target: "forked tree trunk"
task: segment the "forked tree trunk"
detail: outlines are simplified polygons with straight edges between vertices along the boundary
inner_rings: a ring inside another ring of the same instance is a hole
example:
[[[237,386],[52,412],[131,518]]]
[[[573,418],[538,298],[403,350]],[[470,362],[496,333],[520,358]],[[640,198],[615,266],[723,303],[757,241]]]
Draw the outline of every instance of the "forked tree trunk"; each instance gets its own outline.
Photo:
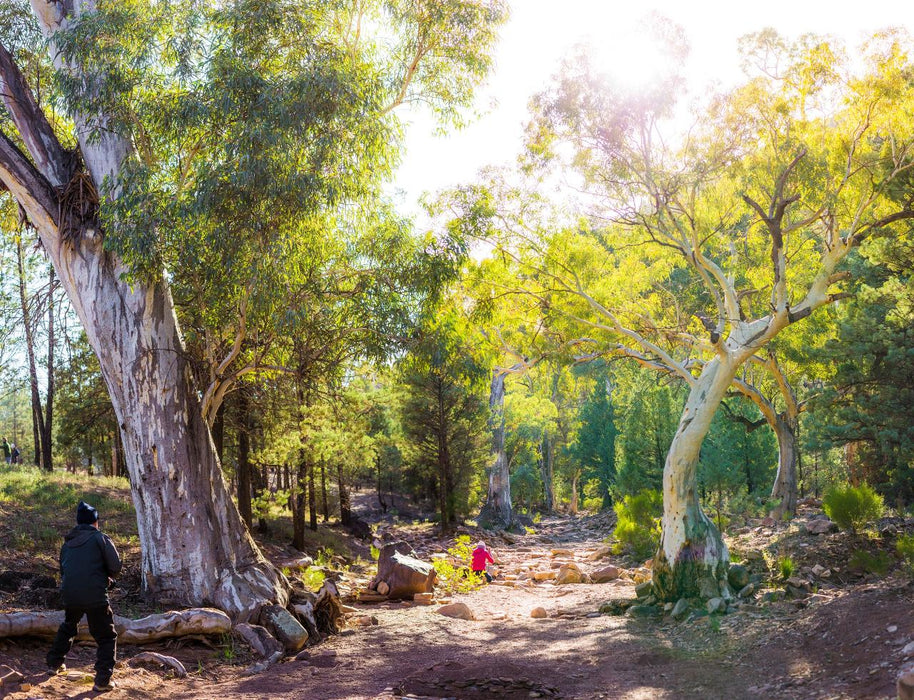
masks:
[[[778,466],[777,473],[770,497],[776,504],[769,514],[774,520],[779,520],[796,515],[798,489],[797,474],[797,463],[799,455],[798,435],[799,417],[781,413],[777,417],[774,427],[778,443]]]
[[[712,598],[719,595],[730,596],[727,581],[729,553],[719,531],[701,509],[699,500],[697,470],[701,444],[709,429],[714,414],[732,382],[737,363],[722,361],[718,356],[707,364],[691,390],[676,433],[667,456],[663,478],[664,509],[660,547],[653,563],[653,581],[655,593],[661,600],[674,601],[684,597]]]
[[[492,444],[489,458],[487,499],[478,517],[480,527],[498,529],[509,529],[513,523],[510,484],[510,478],[504,444],[505,438],[505,427],[504,404],[506,372],[494,369],[490,392],[490,405],[489,426],[492,436]]]

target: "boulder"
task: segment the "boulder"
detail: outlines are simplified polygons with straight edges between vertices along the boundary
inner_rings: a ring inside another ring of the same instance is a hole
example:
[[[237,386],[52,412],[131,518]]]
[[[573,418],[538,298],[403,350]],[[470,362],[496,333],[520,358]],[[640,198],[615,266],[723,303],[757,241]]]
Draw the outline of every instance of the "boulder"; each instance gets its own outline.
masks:
[[[594,584],[609,582],[618,579],[622,571],[617,567],[611,565],[600,569],[590,572],[590,579]]]
[[[685,598],[680,598],[673,607],[671,614],[674,619],[679,620],[685,617],[689,610],[689,601]]]
[[[650,618],[659,617],[662,613],[662,609],[654,605],[647,605],[637,604],[631,606],[627,609],[626,614],[631,617],[642,618]]]
[[[583,574],[578,566],[572,563],[568,563],[560,567],[555,578],[555,583],[559,585],[579,583],[583,582],[584,578]]]
[[[466,620],[474,620],[476,619],[469,607],[465,603],[457,602],[440,607],[437,611],[437,613],[448,617]]]
[[[389,588],[387,595],[392,599],[412,598],[416,593],[425,593],[433,591],[437,574],[432,565],[418,559],[410,546],[406,542],[399,541],[384,545],[379,554],[377,580],[386,584]]]
[[[733,590],[740,590],[749,584],[749,571],[745,566],[734,564],[729,567],[728,574],[728,581]]]
[[[547,611],[542,607],[534,607],[530,613],[530,617],[536,619],[543,619],[548,617]]]
[[[269,605],[262,608],[260,618],[261,622],[283,646],[289,652],[297,652],[303,648],[308,641],[309,635],[304,626],[284,607],[277,605]]]
[[[805,522],[805,527],[806,533],[812,535],[822,535],[837,531],[837,525],[833,522],[827,519],[815,519]]]

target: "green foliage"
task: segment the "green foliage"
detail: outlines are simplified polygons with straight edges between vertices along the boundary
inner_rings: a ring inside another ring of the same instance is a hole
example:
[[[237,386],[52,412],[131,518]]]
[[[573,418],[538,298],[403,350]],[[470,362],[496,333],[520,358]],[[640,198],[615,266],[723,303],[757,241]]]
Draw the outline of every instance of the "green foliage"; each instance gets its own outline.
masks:
[[[406,394],[401,404],[400,420],[406,439],[407,479],[411,480],[418,495],[435,499],[442,528],[449,529],[460,515],[468,514],[473,488],[486,456],[486,423],[488,414],[483,395],[487,371],[479,352],[469,345],[466,329],[456,311],[441,309],[438,318],[430,322],[411,352],[400,362],[400,371]]]
[[[896,548],[903,562],[909,573],[914,574],[914,535],[900,535],[896,542]]]
[[[625,496],[621,502],[614,505],[617,521],[614,533],[617,540],[638,557],[647,557],[654,553],[659,544],[660,534],[660,518],[662,511],[662,495],[660,491],[642,490],[638,494]]]
[[[848,561],[848,567],[852,570],[874,574],[878,576],[885,576],[892,561],[891,556],[887,553],[882,551],[872,552],[865,550],[855,550],[851,555]]]
[[[454,543],[447,551],[448,557],[444,559],[433,559],[432,564],[437,573],[437,583],[447,594],[463,594],[468,593],[480,587],[482,583],[472,572],[471,568],[473,547],[469,536],[461,535],[455,539]]]
[[[856,487],[848,484],[844,486],[835,486],[828,490],[823,500],[823,507],[827,515],[842,529],[855,533],[871,522],[882,516],[884,505],[882,497],[866,484]]]
[[[306,589],[315,592],[320,589],[326,578],[325,573],[316,565],[309,567],[301,572],[300,578]]]
[[[600,501],[597,508],[609,508],[612,502],[612,493],[616,478],[616,438],[619,432],[616,425],[615,410],[612,400],[612,380],[608,373],[602,372],[596,378],[592,392],[580,410],[579,414],[580,424],[575,442],[570,447],[571,457],[579,462],[583,470],[583,478],[597,480]],[[590,511],[595,504],[585,501],[584,508]]]
[[[777,561],[777,568],[779,575],[782,580],[787,580],[793,575],[796,569],[796,565],[792,557],[786,555],[778,558]]]

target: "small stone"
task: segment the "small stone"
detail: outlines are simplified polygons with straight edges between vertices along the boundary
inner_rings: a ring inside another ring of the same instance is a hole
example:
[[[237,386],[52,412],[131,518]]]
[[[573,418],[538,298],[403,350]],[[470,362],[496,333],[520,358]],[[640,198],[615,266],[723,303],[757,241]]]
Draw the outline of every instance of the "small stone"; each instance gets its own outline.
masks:
[[[826,518],[811,520],[805,523],[805,529],[807,534],[814,535],[822,535],[837,531],[837,525]]]
[[[550,552],[552,557],[574,557],[574,551],[567,549],[551,549]]]
[[[672,610],[671,614],[674,619],[679,620],[685,617],[689,609],[689,604],[687,598],[680,598],[676,603]]]
[[[32,689],[32,684],[28,683],[24,683],[20,685],[20,691],[25,692],[30,692]]]
[[[592,582],[596,584],[609,582],[617,579],[620,577],[621,571],[619,567],[613,566],[612,565],[590,572],[590,578]]]
[[[457,602],[440,607],[437,611],[437,613],[452,618],[468,620],[474,620],[476,619],[469,607],[465,603]]]
[[[726,602],[721,597],[716,597],[708,600],[706,606],[707,611],[709,614],[722,613],[726,611]]]
[[[901,651],[902,655],[906,657],[910,656],[914,656],[914,641],[913,641],[904,646]]]
[[[894,633],[898,631],[898,626],[896,625],[888,625],[886,629],[888,633]]]
[[[547,611],[542,607],[534,607],[530,613],[530,617],[536,619],[543,619],[548,617]]]
[[[570,563],[560,567],[555,577],[555,583],[559,585],[579,583],[583,582],[583,575],[580,569],[577,565]]]
[[[629,616],[633,617],[648,618],[661,616],[662,612],[661,609],[655,606],[637,604],[630,606],[626,612]]]
[[[640,599],[646,598],[653,593],[653,585],[651,581],[645,581],[636,585],[635,590],[636,597]]]
[[[413,596],[413,601],[418,604],[423,605],[429,605],[433,604],[433,593],[418,593]]]
[[[387,595],[390,591],[390,586],[384,581],[379,581],[376,587],[377,592],[381,595]]]
[[[556,571],[538,571],[533,573],[533,579],[537,581],[542,581],[551,580],[556,577]]]
[[[751,596],[755,593],[756,587],[754,583],[750,583],[746,585],[746,586],[739,590],[738,594],[737,594],[739,598],[747,598]]]
[[[907,671],[900,674],[897,679],[897,696],[898,700],[914,700],[914,671]]]

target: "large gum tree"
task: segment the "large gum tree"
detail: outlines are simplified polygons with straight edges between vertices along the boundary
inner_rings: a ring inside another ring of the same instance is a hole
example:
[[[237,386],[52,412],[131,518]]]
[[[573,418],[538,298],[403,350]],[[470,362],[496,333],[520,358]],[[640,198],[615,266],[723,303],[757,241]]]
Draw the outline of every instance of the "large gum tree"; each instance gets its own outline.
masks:
[[[395,164],[398,127],[394,108],[420,99],[451,123],[489,67],[489,52],[504,11],[498,0],[450,0],[440,3],[388,2],[116,2],[85,0],[32,0],[30,20],[43,34],[43,53],[30,53],[14,30],[0,37],[0,96],[8,114],[0,123],[0,181],[36,231],[98,357],[120,428],[139,526],[144,590],[164,603],[218,606],[241,620],[255,615],[263,603],[287,601],[288,583],[257,549],[227,491],[183,341],[169,285],[180,276],[209,275],[231,295],[250,250],[275,251],[295,246],[298,232],[324,230],[327,236],[358,221],[357,211],[378,200],[380,183]],[[12,2],[9,16],[22,8]]]
[[[729,555],[721,534],[700,508],[698,477],[701,446],[723,398],[737,386],[745,366],[768,363],[766,345],[803,319],[846,296],[842,284],[850,274],[843,264],[856,248],[873,236],[896,236],[911,228],[910,178],[914,167],[914,121],[909,38],[899,31],[874,36],[861,52],[863,62],[851,63],[841,47],[809,35],[790,46],[770,31],[746,39],[743,47],[751,73],[743,85],[707,101],[691,129],[667,131],[681,85],[674,77],[636,94],[622,92],[589,67],[585,57],[569,62],[554,88],[539,98],[531,126],[527,174],[564,167],[584,194],[575,226],[560,228],[531,215],[533,196],[519,188],[467,188],[456,198],[463,218],[526,269],[520,283],[525,292],[537,296],[555,321],[589,328],[595,352],[626,354],[676,373],[690,390],[664,466],[662,537],[653,565],[654,590],[663,600],[729,595],[726,578]]]

